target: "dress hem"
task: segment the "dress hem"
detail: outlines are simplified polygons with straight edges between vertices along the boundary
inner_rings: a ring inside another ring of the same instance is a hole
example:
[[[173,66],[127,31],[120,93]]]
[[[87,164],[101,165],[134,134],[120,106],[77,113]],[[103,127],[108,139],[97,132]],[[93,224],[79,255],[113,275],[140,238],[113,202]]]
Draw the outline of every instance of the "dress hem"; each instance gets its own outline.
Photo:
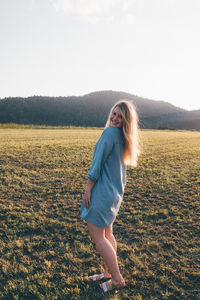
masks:
[[[114,223],[114,219],[112,222],[105,226],[101,226],[98,224],[97,226],[97,222],[96,222],[92,220],[88,220],[87,217],[82,218],[81,216],[82,221],[83,220],[85,220],[85,221],[90,223],[100,228],[104,229],[108,227],[109,226]]]

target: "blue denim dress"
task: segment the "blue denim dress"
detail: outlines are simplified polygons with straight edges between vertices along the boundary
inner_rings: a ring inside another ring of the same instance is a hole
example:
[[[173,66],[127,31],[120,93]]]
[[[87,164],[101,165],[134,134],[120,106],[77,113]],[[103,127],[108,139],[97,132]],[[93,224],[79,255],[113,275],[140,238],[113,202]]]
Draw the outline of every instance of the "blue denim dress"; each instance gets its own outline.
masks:
[[[82,200],[81,208],[81,218],[99,227],[104,228],[112,224],[115,219],[119,209],[123,196],[126,178],[126,167],[123,162],[124,140],[122,129],[113,127],[106,127],[101,136],[95,145],[92,164],[88,174],[88,178],[95,183],[91,192],[91,204],[88,209],[86,209]]]

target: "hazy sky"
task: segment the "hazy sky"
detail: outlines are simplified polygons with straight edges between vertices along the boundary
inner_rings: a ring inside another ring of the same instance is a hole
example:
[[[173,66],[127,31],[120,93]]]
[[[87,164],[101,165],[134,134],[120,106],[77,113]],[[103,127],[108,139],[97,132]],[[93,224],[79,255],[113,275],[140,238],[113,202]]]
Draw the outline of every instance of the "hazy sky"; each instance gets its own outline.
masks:
[[[27,96],[36,95],[59,96],[81,95],[100,90],[113,90],[127,92],[150,99],[167,101],[177,106],[191,110],[200,108],[200,40],[199,36],[200,22],[200,0],[0,0],[0,98],[12,96]]]

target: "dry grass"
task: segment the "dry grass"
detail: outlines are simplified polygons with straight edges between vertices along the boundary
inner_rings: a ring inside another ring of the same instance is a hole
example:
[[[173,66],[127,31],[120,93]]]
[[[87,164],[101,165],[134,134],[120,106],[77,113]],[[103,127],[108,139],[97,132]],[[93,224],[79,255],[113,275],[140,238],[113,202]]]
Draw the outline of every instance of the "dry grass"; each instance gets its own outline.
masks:
[[[134,169],[128,168],[126,189],[122,206],[114,225],[114,229],[118,244],[118,253],[121,270],[127,282],[127,287],[104,296],[98,288],[98,284],[89,282],[87,275],[102,271],[101,260],[88,236],[85,223],[80,220],[80,205],[88,171],[92,157],[93,146],[102,131],[98,129],[77,129],[73,128],[51,129],[22,128],[16,126],[16,128],[0,128],[0,168],[1,172],[0,205],[0,299],[114,299],[200,299],[199,284],[200,280],[199,223],[200,179],[199,173],[200,159],[200,133],[181,131],[157,131],[145,130],[141,132],[143,148],[138,167]]]

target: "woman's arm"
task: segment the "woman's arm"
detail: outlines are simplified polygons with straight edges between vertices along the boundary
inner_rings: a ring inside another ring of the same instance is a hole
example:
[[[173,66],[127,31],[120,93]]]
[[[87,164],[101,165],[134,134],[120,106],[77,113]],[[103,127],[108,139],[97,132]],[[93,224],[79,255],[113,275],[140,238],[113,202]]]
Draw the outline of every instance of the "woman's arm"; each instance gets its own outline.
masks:
[[[91,204],[91,199],[90,201],[91,195],[91,191],[95,183],[89,179],[88,179],[86,184],[84,196],[83,201],[84,199],[84,204],[85,208],[88,208]]]
[[[113,141],[112,136],[110,132],[110,128],[106,128],[103,132],[95,147],[95,152],[94,152],[92,165],[90,169],[88,174],[88,178],[83,199],[85,208],[88,208],[91,204],[91,191],[94,185],[98,180],[102,168],[104,163],[112,150],[113,145]]]
[[[113,148],[114,144],[113,140],[113,136],[111,135],[110,128],[106,128],[103,132],[95,147],[95,150],[93,156],[93,161],[88,174],[88,179],[96,183],[97,182],[101,172],[103,166],[106,160],[110,154]]]

